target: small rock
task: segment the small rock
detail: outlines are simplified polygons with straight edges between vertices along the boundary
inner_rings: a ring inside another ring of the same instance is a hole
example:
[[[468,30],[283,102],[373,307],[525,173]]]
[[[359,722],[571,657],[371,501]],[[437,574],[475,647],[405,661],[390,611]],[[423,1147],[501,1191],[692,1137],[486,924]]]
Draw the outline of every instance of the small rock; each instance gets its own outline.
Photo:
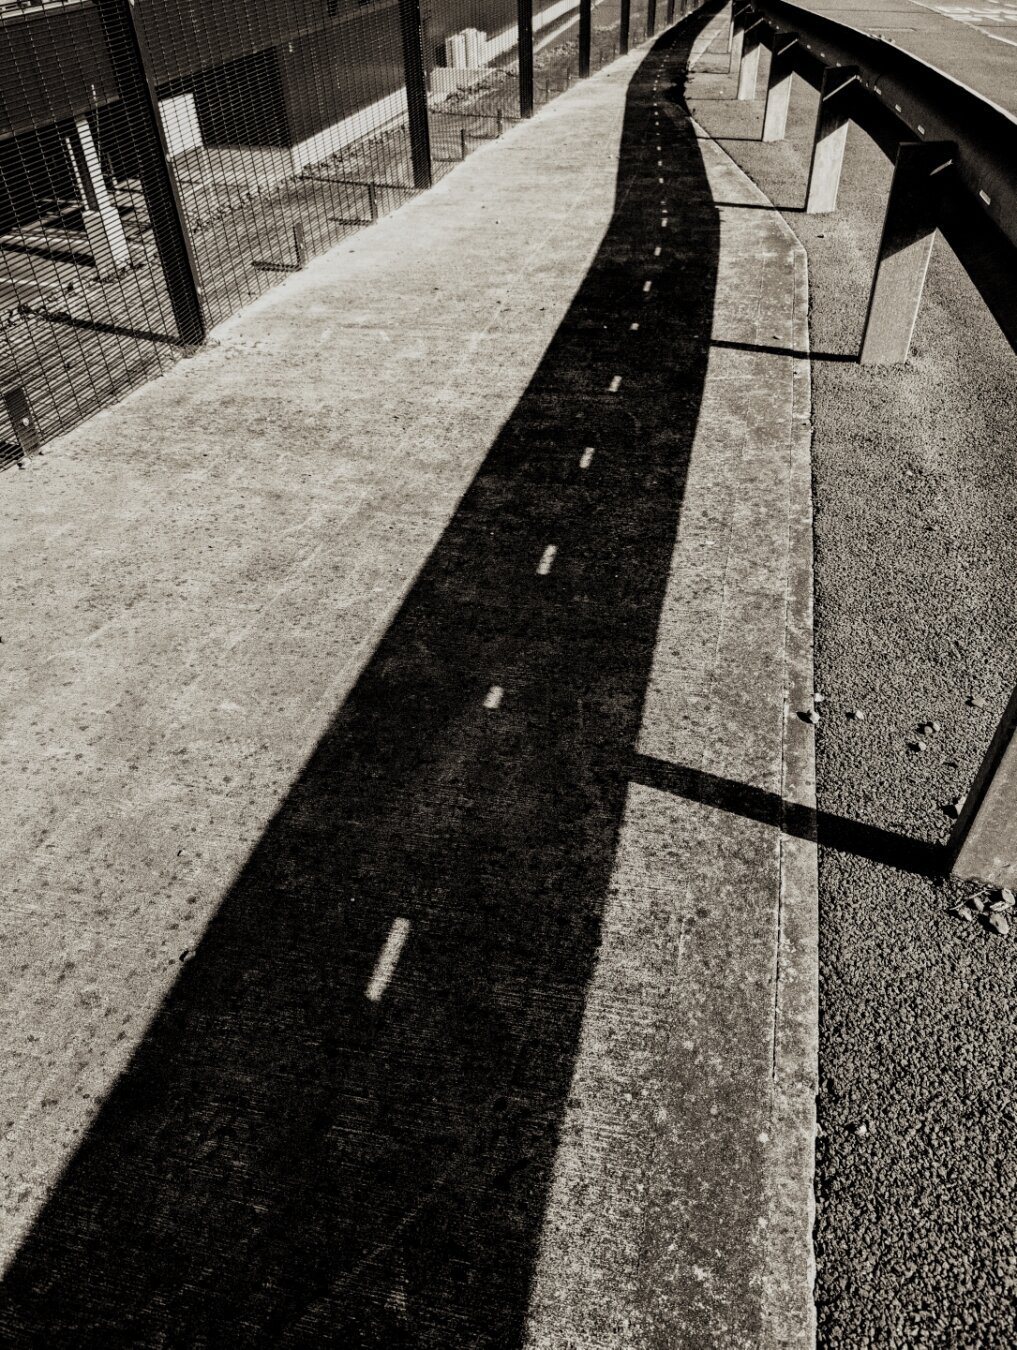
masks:
[[[929,724],[932,731],[937,733],[942,730],[941,724],[937,721],[934,721]]]
[[[995,912],[989,914],[988,919],[989,927],[994,931],[1001,936],[1007,936],[1010,930],[1010,924],[1004,914]]]
[[[977,708],[986,708],[986,702],[984,698],[978,695],[971,695],[968,699],[968,705]]]
[[[966,798],[963,794],[953,802],[944,807],[945,813],[955,819],[960,816]]]
[[[969,903],[974,911],[980,914],[984,913],[985,907],[983,896],[975,895],[970,898]]]
[[[920,739],[916,739],[908,742],[909,749],[919,753],[924,752],[927,748],[926,742]]]
[[[825,701],[826,696],[818,691],[814,695],[814,703],[819,704]]]
[[[850,718],[857,721],[865,721],[865,712],[861,709],[854,709],[849,714]]]
[[[962,920],[969,923],[974,923],[976,916],[975,911],[962,903],[959,903],[952,907],[950,912]]]
[[[867,1122],[861,1122],[852,1130],[857,1137],[863,1138],[867,1137],[869,1133],[869,1128]]]
[[[820,713],[813,708],[806,713],[804,715],[805,720],[814,725],[818,724],[820,721]]]

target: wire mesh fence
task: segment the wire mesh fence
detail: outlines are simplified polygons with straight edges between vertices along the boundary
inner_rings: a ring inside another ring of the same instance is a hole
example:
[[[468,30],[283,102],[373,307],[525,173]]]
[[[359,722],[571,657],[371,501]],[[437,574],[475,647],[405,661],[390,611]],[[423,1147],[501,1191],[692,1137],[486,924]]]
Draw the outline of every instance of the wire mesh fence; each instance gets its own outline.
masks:
[[[623,21],[634,44],[685,11],[680,0],[433,0],[422,13],[419,0],[172,0],[0,0],[0,466],[11,463],[166,366],[218,323],[314,256],[390,212],[514,121],[564,91],[586,69],[595,71],[626,49]]]

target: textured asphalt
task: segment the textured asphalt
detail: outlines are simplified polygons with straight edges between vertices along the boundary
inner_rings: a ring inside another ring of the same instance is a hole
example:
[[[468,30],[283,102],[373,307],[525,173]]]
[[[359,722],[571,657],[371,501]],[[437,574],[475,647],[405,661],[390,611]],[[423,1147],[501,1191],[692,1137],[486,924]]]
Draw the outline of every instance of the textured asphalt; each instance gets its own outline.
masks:
[[[967,789],[1015,677],[1014,526],[1017,504],[1013,410],[1017,403],[1017,361],[949,250],[937,244],[912,357],[905,369],[860,368],[855,361],[890,171],[888,161],[852,127],[838,211],[827,218],[801,215],[815,95],[796,83],[787,142],[777,147],[757,143],[763,104],[734,104],[731,78],[699,76],[689,98],[695,114],[778,205],[809,251],[815,433],[813,456],[816,517],[817,687],[827,695],[817,733],[819,810],[928,843],[944,838],[950,823],[942,807]],[[821,1074],[817,1241],[819,1340],[828,1347],[1013,1346],[1017,1341],[1017,1193],[1014,1041],[1016,946],[945,912],[957,887],[902,868],[903,845],[882,862],[857,854],[849,831],[843,850],[821,849]],[[908,749],[926,719],[942,723],[923,751]],[[969,694],[985,699],[985,709],[968,705]]]

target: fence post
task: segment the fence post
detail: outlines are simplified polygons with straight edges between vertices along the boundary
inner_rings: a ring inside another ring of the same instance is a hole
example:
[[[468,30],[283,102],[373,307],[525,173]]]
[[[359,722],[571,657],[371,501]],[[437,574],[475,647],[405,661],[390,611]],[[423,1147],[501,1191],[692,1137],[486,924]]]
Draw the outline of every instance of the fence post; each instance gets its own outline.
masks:
[[[858,73],[854,65],[826,68],[823,75],[806,198],[805,212],[812,214],[833,212],[836,208],[850,113],[850,103]]]
[[[10,423],[15,434],[22,457],[39,452],[41,445],[41,435],[23,387],[15,387],[4,392],[3,401]]]
[[[519,105],[521,118],[528,118],[533,115],[534,101],[533,4],[533,0],[517,0],[518,52],[519,78]]]
[[[629,53],[629,38],[631,19],[631,0],[621,0],[620,27],[619,46],[621,56]]]
[[[145,42],[131,0],[95,0],[111,66],[132,134],[137,156],[137,170],[179,338],[184,346],[197,346],[206,336],[200,277],[174,173],[171,166],[155,88],[146,59]]]
[[[767,88],[762,135],[762,142],[778,142],[784,140],[792,85],[795,48],[799,40],[797,33],[780,33],[773,30],[771,44],[771,60]]]
[[[585,78],[590,75],[591,56],[592,24],[592,0],[580,0],[579,23],[579,50],[578,54],[579,78]]]
[[[888,200],[860,356],[861,364],[893,364],[907,360],[935,237],[938,216],[934,178],[952,164],[957,148],[950,142],[907,142],[900,144]]]
[[[414,187],[423,191],[432,185],[432,165],[427,100],[427,84],[422,50],[419,0],[399,0],[400,21],[413,180]]]
[[[1017,887],[1017,690],[1015,690],[966,799],[949,844],[952,856],[951,871],[956,876],[976,879],[1010,889]]]
[[[655,35],[656,23],[656,0],[648,0],[647,9],[647,38],[651,38]]]

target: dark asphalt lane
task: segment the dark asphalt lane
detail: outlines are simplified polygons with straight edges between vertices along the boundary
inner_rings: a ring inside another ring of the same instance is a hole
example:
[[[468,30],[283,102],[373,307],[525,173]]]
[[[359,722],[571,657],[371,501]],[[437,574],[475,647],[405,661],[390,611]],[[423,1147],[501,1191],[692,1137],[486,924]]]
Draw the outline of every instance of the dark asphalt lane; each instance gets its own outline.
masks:
[[[810,262],[815,432],[813,468],[816,515],[817,687],[827,695],[817,736],[819,809],[931,842],[945,837],[950,824],[942,808],[967,788],[1017,674],[1014,550],[1017,486],[1014,469],[1017,360],[949,250],[937,243],[912,358],[904,369],[862,368],[855,363],[891,165],[856,128],[850,132],[839,211],[825,218],[801,215],[816,96],[796,82],[787,142],[765,148],[757,141],[763,107],[724,101],[732,81],[697,77],[691,103],[697,117],[768,193],[807,247]],[[952,886],[828,847],[821,851],[821,1075],[817,1247],[820,1344],[825,1347],[1010,1347],[1017,1343],[1017,1169],[1014,1165],[1017,945],[948,915]],[[942,723],[923,752],[908,749],[926,719]],[[971,693],[985,698],[984,710],[967,705]]]

